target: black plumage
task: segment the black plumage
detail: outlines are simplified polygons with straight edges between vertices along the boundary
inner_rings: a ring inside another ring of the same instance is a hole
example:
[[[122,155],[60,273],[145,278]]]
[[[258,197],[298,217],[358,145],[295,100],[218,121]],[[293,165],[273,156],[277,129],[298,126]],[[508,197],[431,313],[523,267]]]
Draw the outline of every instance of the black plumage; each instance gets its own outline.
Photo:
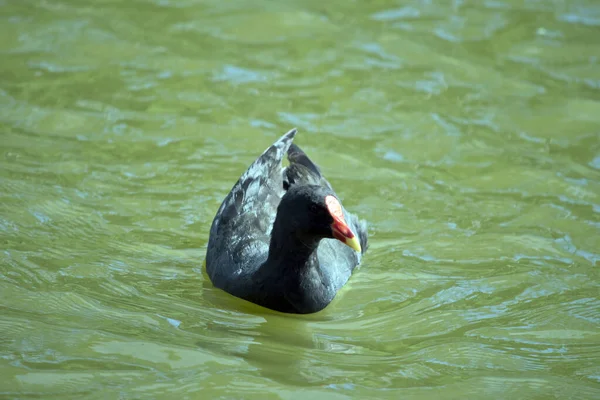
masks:
[[[213,284],[233,295],[275,310],[292,313],[310,313],[319,311],[330,303],[339,289],[345,284],[367,248],[367,224],[342,208],[329,182],[321,175],[320,170],[299,147],[292,143],[297,130],[293,129],[284,135],[255,160],[239,179],[221,205],[212,223],[206,257],[206,270]],[[282,168],[282,160],[287,152],[289,167]],[[336,203],[341,210],[336,218],[334,210]],[[343,228],[337,231],[331,227]],[[355,251],[351,246],[362,251]]]

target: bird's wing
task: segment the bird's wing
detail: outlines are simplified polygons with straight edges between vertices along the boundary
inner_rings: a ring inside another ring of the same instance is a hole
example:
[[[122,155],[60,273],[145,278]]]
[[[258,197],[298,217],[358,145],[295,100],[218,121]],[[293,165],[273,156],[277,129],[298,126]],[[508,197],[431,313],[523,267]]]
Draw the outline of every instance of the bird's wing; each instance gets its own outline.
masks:
[[[296,129],[292,129],[279,139],[259,156],[242,175],[222,203],[212,223],[207,250],[206,262],[207,272],[216,286],[223,287],[232,275],[245,275],[250,273],[262,263],[268,254],[270,235],[277,208],[284,192],[281,162],[284,155],[288,150],[296,133]]]

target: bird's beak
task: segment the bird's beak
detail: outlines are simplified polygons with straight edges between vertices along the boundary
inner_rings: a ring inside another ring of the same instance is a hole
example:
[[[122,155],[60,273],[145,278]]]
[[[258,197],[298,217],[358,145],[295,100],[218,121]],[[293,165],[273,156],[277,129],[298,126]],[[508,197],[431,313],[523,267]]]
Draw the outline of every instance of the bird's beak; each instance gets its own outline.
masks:
[[[333,223],[331,225],[332,233],[335,238],[358,252],[361,252],[361,247],[357,237],[356,236],[349,227],[345,221],[341,205],[335,197],[330,195],[326,197],[326,205],[333,219]]]
[[[358,252],[361,252],[361,247],[359,242],[357,238],[344,221],[335,221],[331,225],[332,231],[335,238],[353,249]]]

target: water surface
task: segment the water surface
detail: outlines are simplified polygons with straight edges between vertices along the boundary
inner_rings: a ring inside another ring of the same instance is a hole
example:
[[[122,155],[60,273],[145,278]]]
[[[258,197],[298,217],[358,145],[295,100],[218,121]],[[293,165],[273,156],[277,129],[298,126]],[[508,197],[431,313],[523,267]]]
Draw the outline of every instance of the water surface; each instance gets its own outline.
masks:
[[[437,398],[600,398],[600,5],[594,0],[445,2],[201,1],[28,0],[0,2],[0,245],[0,395],[8,398],[81,399],[111,398],[168,399],[246,398],[266,399]],[[297,141],[321,167],[349,209],[370,222],[371,246],[361,268],[326,311],[310,316],[286,316],[252,306],[213,288],[202,269],[209,226],[220,202],[246,167],[272,142],[291,127],[299,127]]]

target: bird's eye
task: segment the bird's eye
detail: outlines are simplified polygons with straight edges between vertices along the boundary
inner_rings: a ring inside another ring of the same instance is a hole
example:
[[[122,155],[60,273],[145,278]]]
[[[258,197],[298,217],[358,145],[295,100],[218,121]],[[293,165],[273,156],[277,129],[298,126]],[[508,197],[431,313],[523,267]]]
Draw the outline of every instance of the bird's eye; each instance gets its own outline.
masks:
[[[319,209],[319,207],[315,204],[311,204],[310,207],[310,211],[313,213],[317,213]]]

